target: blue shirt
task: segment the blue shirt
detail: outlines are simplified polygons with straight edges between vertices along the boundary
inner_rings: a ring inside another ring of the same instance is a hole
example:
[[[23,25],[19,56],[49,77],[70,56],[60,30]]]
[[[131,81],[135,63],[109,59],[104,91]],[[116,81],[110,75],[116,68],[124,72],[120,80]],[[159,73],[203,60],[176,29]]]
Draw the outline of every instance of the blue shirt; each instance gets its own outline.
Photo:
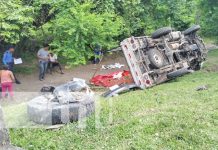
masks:
[[[12,63],[14,60],[12,53],[8,50],[4,53],[3,58],[3,64],[6,65],[9,63]]]
[[[102,54],[101,47],[100,45],[96,45],[95,49],[94,50],[94,54],[97,55],[101,55]]]

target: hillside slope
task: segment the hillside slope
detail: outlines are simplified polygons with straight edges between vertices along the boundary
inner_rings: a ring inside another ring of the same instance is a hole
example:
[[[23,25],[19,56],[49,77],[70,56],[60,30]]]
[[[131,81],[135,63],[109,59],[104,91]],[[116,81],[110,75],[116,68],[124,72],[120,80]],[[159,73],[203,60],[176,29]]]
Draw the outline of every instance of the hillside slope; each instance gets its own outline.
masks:
[[[69,124],[57,131],[48,131],[44,129],[11,129],[11,136],[13,144],[30,150],[43,149],[68,150],[83,149],[170,149],[218,149],[218,50],[214,50],[209,53],[209,57],[202,70],[176,79],[164,84],[142,91],[136,91],[130,92],[118,97],[108,100],[100,99],[101,109],[97,108],[100,113],[101,128],[96,128],[99,126],[97,117],[93,116],[87,119],[87,124],[85,129],[78,128],[78,123]],[[203,85],[207,85],[209,90],[196,91],[196,88]]]

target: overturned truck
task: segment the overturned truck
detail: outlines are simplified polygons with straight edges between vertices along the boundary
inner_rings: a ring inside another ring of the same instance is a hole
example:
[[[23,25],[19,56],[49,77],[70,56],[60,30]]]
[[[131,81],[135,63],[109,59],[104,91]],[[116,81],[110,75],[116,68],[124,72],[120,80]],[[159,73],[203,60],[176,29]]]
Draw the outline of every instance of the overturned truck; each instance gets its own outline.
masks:
[[[131,37],[126,39],[121,42],[121,47],[126,59],[135,83],[139,87],[143,89],[159,84],[171,79],[200,69],[203,61],[205,61],[208,52],[206,48],[202,39],[197,35],[197,31],[200,29],[200,25],[195,25],[182,32],[180,31],[174,31],[172,28],[168,27],[161,28],[154,32],[150,37],[146,36],[138,37]]]

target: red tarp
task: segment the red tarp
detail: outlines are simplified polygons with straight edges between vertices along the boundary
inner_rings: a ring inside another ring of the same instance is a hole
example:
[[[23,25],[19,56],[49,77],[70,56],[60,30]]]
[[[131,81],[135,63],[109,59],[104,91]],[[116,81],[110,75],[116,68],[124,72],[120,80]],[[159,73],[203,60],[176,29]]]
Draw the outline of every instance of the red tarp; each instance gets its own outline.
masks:
[[[97,86],[111,87],[115,85],[128,84],[134,83],[133,79],[130,72],[123,70],[125,71],[121,71],[110,73],[111,74],[102,75],[98,75],[94,77],[90,80],[90,84],[91,83]]]

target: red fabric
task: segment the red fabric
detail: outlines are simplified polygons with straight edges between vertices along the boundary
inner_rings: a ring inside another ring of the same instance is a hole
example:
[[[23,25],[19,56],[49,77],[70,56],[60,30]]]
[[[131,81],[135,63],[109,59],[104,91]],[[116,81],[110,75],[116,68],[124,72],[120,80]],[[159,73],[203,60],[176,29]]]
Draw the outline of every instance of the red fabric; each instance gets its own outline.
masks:
[[[98,75],[94,77],[90,80],[91,83],[97,86],[112,87],[110,86],[125,84],[125,83],[128,84],[133,83],[133,79],[130,72],[123,70],[125,71],[121,71],[110,73],[111,74],[102,75]],[[119,74],[121,73],[123,75],[119,78],[115,78],[114,80],[114,76],[115,77]]]
[[[6,82],[1,84],[2,88],[2,96],[3,98],[7,95],[6,94],[7,89],[9,93],[12,98],[14,96],[13,89],[13,83],[11,82]]]

